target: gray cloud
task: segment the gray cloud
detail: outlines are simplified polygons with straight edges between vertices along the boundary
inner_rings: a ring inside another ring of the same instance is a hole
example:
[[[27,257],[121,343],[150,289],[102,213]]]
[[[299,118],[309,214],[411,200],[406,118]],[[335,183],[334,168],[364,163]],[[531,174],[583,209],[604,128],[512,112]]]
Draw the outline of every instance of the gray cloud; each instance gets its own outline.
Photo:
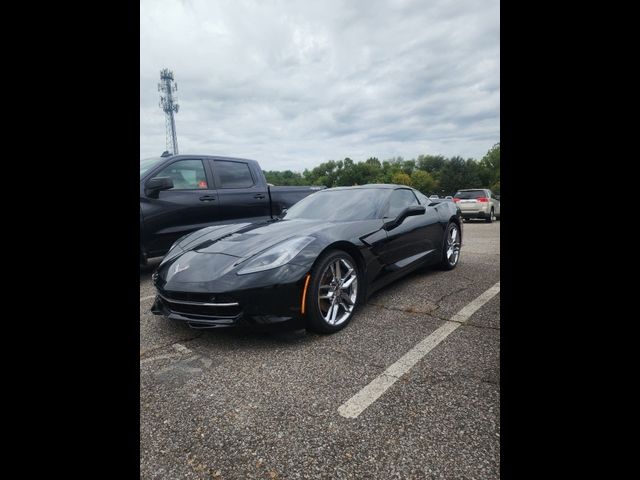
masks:
[[[499,1],[491,0],[413,1],[408,0],[382,1],[325,0],[321,2],[225,0],[141,0],[140,36],[140,157],[156,156],[165,149],[164,116],[158,105],[157,86],[160,68],[172,68],[177,79],[180,110],[176,118],[180,153],[201,153],[256,158],[267,169],[291,169],[299,171],[330,159],[404,156],[408,158],[427,153],[479,158],[500,138],[499,121],[500,97],[499,74]]]

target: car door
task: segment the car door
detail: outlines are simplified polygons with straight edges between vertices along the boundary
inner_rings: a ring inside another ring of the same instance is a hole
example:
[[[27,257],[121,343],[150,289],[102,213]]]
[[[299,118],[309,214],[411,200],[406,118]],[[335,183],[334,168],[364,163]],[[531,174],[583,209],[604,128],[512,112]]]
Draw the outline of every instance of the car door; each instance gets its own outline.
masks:
[[[268,193],[265,185],[256,178],[248,163],[237,160],[216,160],[212,160],[212,168],[218,190],[220,205],[220,215],[222,220],[234,220],[260,217],[265,218],[270,217],[270,206]]]
[[[425,214],[407,217],[401,224],[387,231],[387,240],[381,252],[381,260],[389,274],[412,266],[417,263],[421,263],[434,248],[434,235],[437,236],[437,231],[431,229],[437,227],[438,215],[432,207],[426,207]],[[420,204],[412,190],[407,188],[395,189],[390,196],[384,217],[385,221],[394,219],[408,206]]]
[[[425,224],[424,233],[427,244],[427,248],[429,252],[427,259],[431,264],[440,260],[439,256],[444,239],[444,234],[447,226],[448,218],[448,214],[444,213],[448,211],[449,200],[444,200],[432,205],[432,200],[419,192],[414,190],[420,203],[426,207],[424,218]]]
[[[206,168],[203,158],[180,158],[164,166],[158,171],[152,174],[149,178],[168,177],[173,180],[174,186],[171,190],[160,191],[157,198],[152,198],[141,192],[141,207],[145,225],[145,243],[147,252],[151,256],[164,254],[177,239],[186,234],[214,223],[220,219],[218,198],[214,180]]]

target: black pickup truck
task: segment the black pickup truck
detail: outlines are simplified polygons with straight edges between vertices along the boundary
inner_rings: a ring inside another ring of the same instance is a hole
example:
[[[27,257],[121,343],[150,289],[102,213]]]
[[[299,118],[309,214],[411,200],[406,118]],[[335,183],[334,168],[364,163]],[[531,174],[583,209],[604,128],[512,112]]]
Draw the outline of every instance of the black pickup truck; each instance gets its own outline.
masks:
[[[177,239],[195,230],[217,224],[260,221],[278,216],[285,209],[307,196],[325,187],[279,187],[268,185],[258,162],[254,160],[202,155],[173,155],[163,154],[163,156],[140,160],[140,264],[146,264],[147,259],[164,255]]]

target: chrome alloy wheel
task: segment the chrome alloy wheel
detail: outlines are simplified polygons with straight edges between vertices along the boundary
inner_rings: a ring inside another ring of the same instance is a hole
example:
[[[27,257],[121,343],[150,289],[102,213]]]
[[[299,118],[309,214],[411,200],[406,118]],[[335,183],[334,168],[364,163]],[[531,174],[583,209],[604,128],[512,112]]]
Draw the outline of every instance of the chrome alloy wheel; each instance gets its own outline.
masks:
[[[460,238],[458,228],[455,224],[452,224],[447,237],[446,244],[446,254],[449,265],[454,266],[457,262],[459,258],[460,250]]]
[[[351,315],[355,307],[357,297],[358,287],[357,269],[350,261],[344,258],[338,258],[327,266],[321,275],[318,290],[318,305],[322,318],[330,325],[336,326],[345,322]]]

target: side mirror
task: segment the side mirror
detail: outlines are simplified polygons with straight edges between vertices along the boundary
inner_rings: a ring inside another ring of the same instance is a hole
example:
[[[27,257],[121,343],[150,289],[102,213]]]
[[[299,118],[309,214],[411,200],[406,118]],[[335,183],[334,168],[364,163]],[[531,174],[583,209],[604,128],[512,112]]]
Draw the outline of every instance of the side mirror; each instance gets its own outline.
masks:
[[[494,195],[497,200],[500,200],[500,195]]]
[[[421,215],[425,213],[426,209],[424,205],[411,205],[402,211],[396,218],[385,223],[382,227],[386,230],[390,230],[400,225],[407,217],[412,216]]]
[[[145,185],[145,194],[149,197],[154,198],[158,198],[159,192],[163,190],[168,190],[174,188],[173,180],[169,177],[156,177],[147,181]]]
[[[281,218],[283,218],[286,214],[288,210],[288,208],[283,208],[278,217]]]

